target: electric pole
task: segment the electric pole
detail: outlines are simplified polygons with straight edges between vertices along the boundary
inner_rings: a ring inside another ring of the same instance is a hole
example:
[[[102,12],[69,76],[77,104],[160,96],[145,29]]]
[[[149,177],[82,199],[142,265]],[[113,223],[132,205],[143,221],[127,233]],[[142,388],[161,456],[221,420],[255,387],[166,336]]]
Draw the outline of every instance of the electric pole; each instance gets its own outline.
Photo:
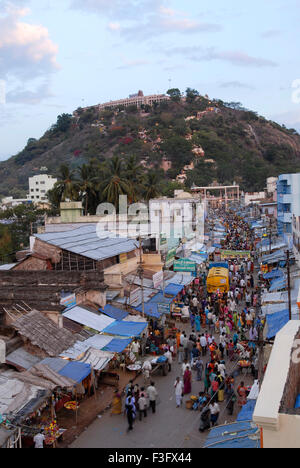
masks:
[[[289,319],[291,322],[292,318],[291,299],[291,286],[290,269],[290,253],[288,248],[287,253],[287,267],[288,285],[288,293],[289,311]]]

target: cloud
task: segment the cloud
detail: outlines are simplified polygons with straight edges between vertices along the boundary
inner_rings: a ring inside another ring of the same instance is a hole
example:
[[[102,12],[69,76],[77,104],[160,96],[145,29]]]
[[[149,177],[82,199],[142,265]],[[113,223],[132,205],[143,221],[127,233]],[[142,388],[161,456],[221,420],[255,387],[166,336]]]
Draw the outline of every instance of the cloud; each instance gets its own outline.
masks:
[[[166,51],[166,55],[180,55],[189,60],[198,62],[199,61],[211,61],[218,60],[231,63],[232,65],[246,67],[253,67],[260,68],[271,67],[275,67],[278,65],[276,63],[270,60],[251,56],[245,52],[241,51],[219,51],[214,48],[190,47],[177,47]]]
[[[255,88],[255,87],[251,85],[237,81],[231,81],[229,82],[224,82],[220,84],[220,87],[223,88],[236,88],[254,90]]]
[[[29,11],[25,9],[7,9],[7,13],[4,17],[0,17],[0,53],[1,57],[0,64],[0,76],[8,79],[10,75],[19,77],[24,80],[30,79],[42,74],[51,72],[58,69],[58,65],[56,61],[56,56],[59,48],[50,40],[48,31],[44,26],[28,24],[21,20]]]
[[[71,0],[70,8],[92,13],[96,13],[106,17],[117,19],[131,19],[134,17],[141,17],[147,13],[159,8],[166,3],[164,0],[83,0]]]
[[[6,84],[6,103],[38,103],[44,98],[49,97],[49,79],[52,73],[59,69],[57,61],[58,46],[50,39],[48,29],[40,25],[26,23],[23,18],[30,12],[27,8],[22,8],[27,2],[22,0],[12,3],[0,0],[0,6],[4,8],[1,16],[0,14],[0,79],[5,80]]]
[[[129,69],[149,64],[149,62],[145,60],[139,60],[141,59],[133,60],[127,60],[123,59],[124,64],[117,67],[117,69],[122,70]]]
[[[189,18],[185,12],[175,10],[169,7],[170,0],[86,0],[83,2],[80,0],[71,0],[71,8],[80,9],[86,12],[97,13],[112,20],[108,25],[108,29],[112,32],[116,32],[127,39],[132,41],[151,39],[155,36],[171,33],[179,33],[188,34],[202,32],[217,32],[222,29],[221,25],[204,22]]]
[[[261,36],[262,38],[266,38],[266,39],[280,36],[282,33],[283,32],[279,30],[275,30],[276,29],[272,30],[269,30],[262,33]]]

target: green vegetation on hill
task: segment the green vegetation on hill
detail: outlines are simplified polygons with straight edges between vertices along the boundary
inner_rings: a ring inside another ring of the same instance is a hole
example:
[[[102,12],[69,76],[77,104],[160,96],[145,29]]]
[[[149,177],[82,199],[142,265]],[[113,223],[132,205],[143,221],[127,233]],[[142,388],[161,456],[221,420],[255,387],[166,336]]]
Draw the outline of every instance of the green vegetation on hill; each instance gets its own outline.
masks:
[[[39,140],[30,138],[24,150],[7,161],[0,163],[0,196],[11,195],[17,197],[24,196],[28,190],[28,177],[45,171],[46,166],[48,173],[65,180],[60,169],[62,165],[77,179],[86,180],[86,190],[77,190],[77,197],[85,198],[83,194],[89,192],[86,209],[93,212],[99,200],[115,198],[115,190],[131,193],[132,200],[147,198],[145,190],[146,184],[153,183],[155,174],[156,192],[168,195],[176,185],[173,181],[185,165],[193,161],[196,168],[187,172],[186,188],[196,185],[207,185],[216,180],[221,183],[238,182],[244,190],[262,190],[267,177],[300,170],[300,137],[294,129],[288,129],[243,108],[240,103],[226,103],[199,95],[198,91],[188,88],[184,100],[176,88],[168,91],[171,101],[138,110],[134,107],[114,111],[109,109],[99,112],[96,107],[85,110],[78,108],[74,115],[64,114],[58,116],[57,121]],[[130,157],[140,169],[140,183],[134,183],[128,168]],[[161,164],[164,158],[172,162],[171,169],[164,171]],[[196,158],[193,149],[202,147],[206,155]],[[110,189],[105,190],[111,175],[115,177]],[[52,194],[57,204],[63,192]],[[87,182],[87,177],[91,172],[93,177]],[[121,166],[116,166],[117,157]],[[117,190],[114,184],[119,179]]]

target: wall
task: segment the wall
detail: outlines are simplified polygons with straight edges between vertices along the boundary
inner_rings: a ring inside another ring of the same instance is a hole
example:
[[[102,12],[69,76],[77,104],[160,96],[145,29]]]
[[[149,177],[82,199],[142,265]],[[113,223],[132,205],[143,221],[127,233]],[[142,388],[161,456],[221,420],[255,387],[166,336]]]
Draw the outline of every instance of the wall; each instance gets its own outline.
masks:
[[[163,263],[161,259],[161,255],[159,254],[144,254],[143,256],[143,260],[144,268],[151,271],[157,272],[162,271],[163,267]]]
[[[300,416],[281,414],[279,416],[279,430],[275,431],[270,429],[263,429],[263,447],[267,449],[270,448],[300,448]]]

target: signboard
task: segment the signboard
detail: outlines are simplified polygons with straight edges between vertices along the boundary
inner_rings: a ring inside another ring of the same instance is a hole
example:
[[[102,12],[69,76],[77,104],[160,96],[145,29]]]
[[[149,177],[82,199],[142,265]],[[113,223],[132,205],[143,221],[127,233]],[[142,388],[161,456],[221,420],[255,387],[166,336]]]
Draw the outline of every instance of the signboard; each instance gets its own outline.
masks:
[[[176,250],[178,249],[174,248],[170,250],[169,250],[166,256],[166,260],[165,265],[167,268],[173,265],[173,264],[175,260]]]
[[[176,260],[174,263],[174,271],[181,272],[192,272],[196,271],[196,263],[190,260],[186,259],[182,259],[180,260]]]
[[[127,262],[127,253],[122,253],[119,255],[120,263],[122,264]]]
[[[225,250],[221,250],[221,257],[224,258],[244,258],[246,257],[251,258],[251,252],[249,251],[237,251]]]
[[[70,294],[66,296],[61,298],[60,305],[64,306],[64,307],[68,308],[72,307],[76,305],[76,294],[74,293],[75,294]]]
[[[153,285],[154,289],[156,289],[160,286],[163,281],[163,271],[160,271],[154,275],[153,276]]]
[[[130,304],[134,303],[140,296],[140,293],[141,289],[139,288],[137,288],[135,289],[130,292],[130,299],[129,297]]]
[[[157,304],[157,309],[159,313],[164,314],[169,314],[170,312],[170,305],[168,304]]]

